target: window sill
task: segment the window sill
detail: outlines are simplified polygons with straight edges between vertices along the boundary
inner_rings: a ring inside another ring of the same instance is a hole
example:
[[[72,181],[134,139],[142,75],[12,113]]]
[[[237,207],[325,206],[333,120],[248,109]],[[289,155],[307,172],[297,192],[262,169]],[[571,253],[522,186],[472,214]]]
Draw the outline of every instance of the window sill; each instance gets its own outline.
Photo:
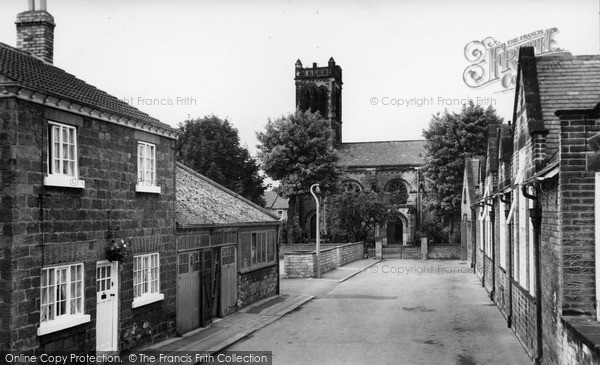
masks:
[[[263,264],[254,266],[243,268],[240,271],[241,274],[245,274],[250,272],[266,268],[277,265],[277,261],[274,261]]]
[[[37,335],[40,336],[59,331],[65,329],[73,327],[86,323],[90,322],[90,315],[81,315],[73,318],[65,319],[55,320],[49,323],[40,324],[37,331]]]
[[[136,192],[150,193],[157,194],[161,194],[161,187],[152,185],[137,184],[136,187]]]
[[[572,316],[562,316],[561,319],[562,324],[570,331],[573,337],[580,340],[582,344],[586,346],[599,357],[600,355],[600,322],[595,321],[592,317]]]
[[[140,297],[133,300],[132,304],[132,308],[136,308],[149,304],[156,302],[161,301],[164,299],[164,294],[160,293],[162,294],[153,294]]]
[[[85,188],[85,181],[76,177],[60,174],[51,174],[44,177],[44,185],[47,186],[63,187],[72,188],[77,188],[81,189]]]

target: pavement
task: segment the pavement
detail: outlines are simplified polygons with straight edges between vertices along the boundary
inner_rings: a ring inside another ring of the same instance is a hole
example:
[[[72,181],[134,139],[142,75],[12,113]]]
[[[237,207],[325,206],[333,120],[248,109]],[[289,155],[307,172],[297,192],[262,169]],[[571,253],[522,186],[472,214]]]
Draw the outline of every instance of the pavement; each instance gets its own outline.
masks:
[[[212,325],[189,332],[180,337],[175,337],[142,349],[142,351],[153,351],[166,354],[184,351],[202,352],[211,354],[220,352],[262,328],[278,320],[287,314],[294,311],[315,297],[311,292],[318,294],[322,290],[329,290],[338,283],[345,281],[379,262],[373,259],[366,259],[357,261],[323,274],[321,279],[282,279],[280,283],[280,294],[263,300],[244,308],[233,314],[221,319],[214,319]]]

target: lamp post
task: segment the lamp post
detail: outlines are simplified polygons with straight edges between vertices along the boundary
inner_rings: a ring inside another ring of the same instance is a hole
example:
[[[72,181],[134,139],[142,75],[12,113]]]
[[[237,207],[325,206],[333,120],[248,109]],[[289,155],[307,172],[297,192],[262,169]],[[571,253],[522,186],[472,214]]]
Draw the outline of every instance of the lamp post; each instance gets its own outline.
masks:
[[[316,206],[316,266],[316,278],[320,278],[321,274],[320,265],[320,225],[319,210],[320,212],[319,204],[319,200],[315,193],[320,193],[319,184],[313,184],[310,188],[310,192],[315,200]]]

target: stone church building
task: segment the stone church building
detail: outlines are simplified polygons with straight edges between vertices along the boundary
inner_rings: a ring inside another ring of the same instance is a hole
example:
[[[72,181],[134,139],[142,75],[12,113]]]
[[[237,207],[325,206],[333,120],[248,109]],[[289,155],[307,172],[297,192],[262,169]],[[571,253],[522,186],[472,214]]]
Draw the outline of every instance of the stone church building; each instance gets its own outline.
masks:
[[[385,244],[406,244],[414,241],[418,235],[421,219],[421,203],[425,192],[424,178],[420,168],[424,162],[424,140],[407,140],[364,142],[342,142],[342,68],[330,57],[327,66],[320,67],[315,63],[308,67],[304,67],[299,59],[295,65],[296,107],[300,110],[318,111],[329,120],[333,134],[333,146],[337,151],[340,158],[338,163],[343,172],[341,181],[346,189],[384,194],[400,213],[401,217],[398,221],[388,222],[379,230]],[[316,226],[316,214],[313,196],[307,195],[299,204],[299,222],[303,231],[303,236],[310,241],[315,240]],[[326,212],[322,212],[321,232],[328,233]]]

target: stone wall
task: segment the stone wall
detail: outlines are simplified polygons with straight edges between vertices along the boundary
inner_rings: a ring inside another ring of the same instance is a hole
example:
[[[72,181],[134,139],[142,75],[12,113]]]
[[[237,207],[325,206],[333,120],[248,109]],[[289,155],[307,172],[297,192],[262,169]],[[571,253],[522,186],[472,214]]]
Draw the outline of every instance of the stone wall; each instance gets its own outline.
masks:
[[[600,349],[596,347],[596,343],[589,339],[593,337],[597,338],[600,334],[600,327],[590,328],[589,325],[590,321],[594,321],[594,318],[568,317],[564,317],[561,324],[563,324],[560,348],[562,348],[562,353],[560,358],[556,359],[556,363],[563,364],[572,364],[585,365],[600,364]]]
[[[358,242],[338,246],[321,250],[320,254],[321,274],[332,270],[338,267],[363,258],[364,256],[364,243]],[[316,264],[317,260],[315,251],[307,251],[303,252],[290,252],[284,254],[284,270],[286,278],[303,278],[316,276]]]
[[[239,309],[261,300],[277,294],[277,290],[279,277],[278,272],[277,265],[274,265],[244,273],[238,273],[238,297]]]

